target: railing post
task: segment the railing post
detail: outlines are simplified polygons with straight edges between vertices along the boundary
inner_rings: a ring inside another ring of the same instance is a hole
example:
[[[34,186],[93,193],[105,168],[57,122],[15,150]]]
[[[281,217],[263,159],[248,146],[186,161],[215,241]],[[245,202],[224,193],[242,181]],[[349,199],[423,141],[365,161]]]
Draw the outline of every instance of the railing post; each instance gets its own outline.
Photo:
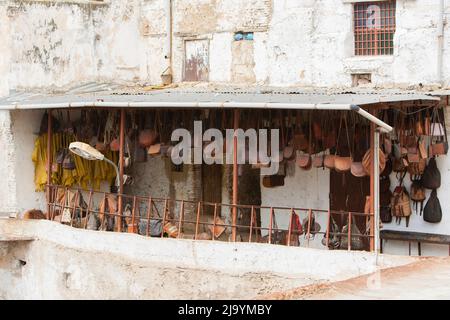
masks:
[[[195,228],[195,232],[194,239],[197,240],[198,231],[199,223],[201,208],[201,202],[198,202],[197,211],[196,224]]]
[[[215,231],[216,225],[217,209],[217,203],[215,203],[214,206],[213,223],[212,240],[215,241]]]
[[[272,242],[272,231],[273,219],[274,211],[272,207],[270,208],[270,212],[269,229],[269,238],[268,236],[269,244],[273,243]]]
[[[292,227],[292,221],[294,210],[292,207],[290,213],[290,218],[288,230],[288,237],[287,244],[289,247],[291,243]]]
[[[250,229],[249,238],[249,242],[251,242],[252,238],[253,231],[254,217],[254,207],[252,204],[251,208]]]
[[[178,233],[178,238],[182,237],[181,236],[182,230],[182,222],[184,215],[184,200],[182,200],[180,206],[179,222]]]
[[[328,210],[328,214],[326,234],[326,247],[329,248],[329,239],[331,224],[331,213],[329,208]]]
[[[93,192],[92,189],[91,189],[89,193],[88,203],[87,207],[86,218],[84,229],[87,229],[88,219],[89,221],[90,213],[91,205]]]
[[[163,211],[162,226],[162,231],[161,238],[165,237],[164,236],[164,231],[166,219],[166,215],[167,209],[168,199],[165,199]]]
[[[132,215],[131,220],[131,233],[136,233],[135,220],[136,200],[137,202],[136,196],[134,196],[133,199]],[[128,232],[130,232],[130,230],[128,227]]]
[[[149,234],[150,224],[152,209],[153,202],[151,197],[149,197],[147,212],[147,222],[146,235],[148,238]]]
[[[352,215],[350,211],[348,214],[348,232],[347,230],[348,236],[347,234],[348,238],[348,251],[352,250],[351,249],[351,233],[352,219]]]
[[[310,238],[311,223],[312,215],[312,209],[308,209],[308,218],[307,235],[307,245],[309,248]]]
[[[76,191],[74,196],[73,198],[74,202],[73,207],[73,211],[71,215],[70,227],[71,226],[73,226],[73,219],[75,218],[76,214],[76,210],[77,206],[78,198],[79,191]],[[69,200],[70,202],[70,198],[69,196]]]

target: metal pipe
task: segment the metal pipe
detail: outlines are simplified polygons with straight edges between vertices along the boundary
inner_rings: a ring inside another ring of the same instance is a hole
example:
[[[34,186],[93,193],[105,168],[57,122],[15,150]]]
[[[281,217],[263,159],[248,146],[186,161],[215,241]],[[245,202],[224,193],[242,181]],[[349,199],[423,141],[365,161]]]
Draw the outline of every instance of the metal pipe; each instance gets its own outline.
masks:
[[[392,131],[394,129],[393,128],[384,122],[368,112],[358,106],[352,106],[352,108],[351,110],[355,111],[362,116],[367,119],[371,122],[374,123],[381,128],[383,129],[381,130],[387,133]]]
[[[443,82],[443,61],[444,53],[443,55],[444,47],[444,30],[445,32],[444,17],[445,11],[444,4],[444,0],[440,0],[439,3],[439,14],[437,26],[437,32],[438,46],[437,51],[438,55],[437,60],[437,79],[438,81],[442,86]]]
[[[238,154],[237,156],[238,150],[238,145],[237,136],[235,133],[233,143],[233,171],[232,194],[232,204],[234,205],[232,209],[232,222],[233,226],[235,226],[237,221],[237,216],[238,192]],[[234,113],[234,128],[235,132],[239,127],[239,110],[235,108]],[[234,227],[232,229],[232,242],[236,241],[236,227]]]
[[[374,209],[373,211],[375,228],[374,233],[374,249],[376,256],[377,264],[378,262],[378,256],[380,249],[380,242],[379,244],[380,238],[379,236],[380,232],[380,209],[379,202],[380,202],[379,198],[380,182],[379,155],[378,151],[380,147],[380,133],[377,129],[374,134],[374,147],[375,151],[374,154],[374,166],[373,170],[374,174],[374,200],[373,198],[374,205]]]
[[[52,112],[51,110],[47,110],[47,195],[48,203],[51,203],[51,195],[50,188],[51,182],[52,168],[52,156],[51,158],[52,152],[52,125],[53,127],[52,120]],[[49,219],[50,217],[50,205],[48,205],[47,214],[46,218]]]
[[[124,159],[125,129],[125,110],[126,109],[122,108],[120,114],[120,120],[119,143],[120,147],[119,154],[119,176],[118,183],[119,181],[118,200],[118,231],[121,231],[122,222],[123,198],[122,196],[124,192],[124,183],[123,179],[124,173]]]
[[[380,151],[375,149],[375,143],[374,138],[376,129],[374,123],[371,123],[370,128],[370,159],[372,159],[370,166],[370,213],[374,213],[375,209],[375,205],[374,201],[375,197],[375,182],[376,178],[375,173],[375,154]],[[370,252],[374,251],[375,247],[374,242],[375,226],[374,219],[371,219],[370,222]]]
[[[381,120],[375,117],[357,105],[349,104],[316,104],[294,103],[263,103],[249,102],[245,103],[239,102],[116,102],[92,101],[90,102],[75,102],[47,104],[33,104],[21,105],[17,104],[9,105],[0,105],[0,109],[10,110],[19,109],[40,109],[45,108],[49,109],[70,108],[109,107],[107,108],[198,108],[229,108],[252,109],[275,109],[308,110],[324,110],[347,111],[354,111],[370,121],[375,123],[386,132],[391,132],[393,128]],[[429,100],[433,100],[440,101],[440,97],[429,97]]]
[[[172,2],[171,0],[167,0],[165,1],[166,9],[165,7],[166,15],[166,50],[165,57],[168,61],[168,67],[171,68],[172,47]]]

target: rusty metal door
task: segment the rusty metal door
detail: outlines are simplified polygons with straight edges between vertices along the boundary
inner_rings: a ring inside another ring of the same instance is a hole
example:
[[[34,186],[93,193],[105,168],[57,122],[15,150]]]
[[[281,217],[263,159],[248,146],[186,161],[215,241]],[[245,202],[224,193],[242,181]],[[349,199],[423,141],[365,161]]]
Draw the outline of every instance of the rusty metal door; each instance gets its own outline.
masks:
[[[187,40],[183,43],[185,43],[184,71],[183,81],[209,81],[209,40],[203,39],[201,40]]]

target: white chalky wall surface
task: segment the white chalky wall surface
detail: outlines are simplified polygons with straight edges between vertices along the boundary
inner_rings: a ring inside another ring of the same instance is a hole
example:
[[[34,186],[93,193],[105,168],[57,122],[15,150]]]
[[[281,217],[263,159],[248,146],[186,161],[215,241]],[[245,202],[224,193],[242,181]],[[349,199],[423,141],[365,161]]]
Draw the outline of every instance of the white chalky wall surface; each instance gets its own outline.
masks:
[[[0,248],[0,299],[250,299],[260,295],[283,291],[305,285],[345,279],[374,272],[379,268],[392,267],[414,262],[412,257],[382,256],[378,267],[375,265],[375,254],[352,252],[334,252],[330,254],[320,250],[290,248],[259,244],[217,242],[146,238],[134,235],[80,230],[47,221],[24,221],[9,219],[0,219],[0,233],[37,239],[30,242],[12,242]]]
[[[288,86],[313,86],[335,88],[350,87],[352,73],[372,72],[372,85],[381,88],[406,88],[420,84],[433,87],[437,82],[437,24],[439,15],[438,0],[397,0],[397,27],[394,56],[380,57],[353,57],[352,5],[339,0],[272,0],[233,1],[227,0],[174,0],[173,70],[175,81],[181,81],[183,73],[184,39],[209,39],[210,64],[209,79],[215,82],[229,82],[233,79],[232,68],[232,45],[234,31],[253,31],[254,80],[256,84]],[[163,0],[113,0],[108,4],[90,6],[56,1],[38,2],[0,1],[0,34],[6,35],[0,44],[0,95],[7,95],[10,90],[24,89],[53,90],[57,87],[70,86],[93,81],[121,81],[129,83],[160,84],[160,75],[167,66],[166,53],[165,6]],[[0,142],[4,151],[0,155],[0,188],[9,192],[0,192],[0,214],[20,213],[23,209],[42,204],[43,197],[32,192],[31,151],[35,136],[31,130],[39,124],[40,114],[23,112],[12,114],[0,110]],[[262,202],[266,205],[309,206],[320,209],[328,209],[329,175],[326,171],[301,172],[297,169],[294,177],[287,177],[285,188],[262,189]],[[445,156],[438,161],[444,182],[439,192],[445,219],[440,224],[430,225],[413,216],[409,230],[450,234],[450,221],[445,215],[450,203],[445,198],[449,187],[446,181],[449,169],[449,161]],[[444,85],[448,87],[450,82],[450,36],[444,38]],[[390,242],[384,250],[407,254],[407,245]],[[447,247],[423,246],[423,254],[445,254]],[[188,195],[196,193],[177,180],[176,186],[183,189],[175,194]],[[448,20],[450,12],[450,2],[445,0],[445,14]],[[223,201],[228,203],[229,190],[224,187]],[[168,194],[170,185],[166,185],[161,192]],[[279,224],[284,225],[288,222],[279,217]],[[391,224],[385,228],[403,228]],[[450,28],[447,22],[446,36]]]
[[[194,1],[178,0],[174,2],[173,68],[175,81],[182,80],[184,39],[201,38],[210,40],[210,81],[227,82],[232,80],[231,70],[233,33],[240,30],[254,32],[254,70],[256,83],[287,86],[347,87],[351,85],[351,73],[371,72],[373,86],[405,88],[412,85],[435,85],[437,81],[437,26],[439,14],[439,0],[397,0],[395,47],[394,56],[370,57],[353,57],[352,5],[341,0],[313,1],[279,0],[227,1],[198,0]],[[77,84],[81,81],[112,80],[158,84],[162,73],[167,66],[166,53],[165,7],[163,0],[145,1],[141,0],[113,1],[109,4],[88,6],[54,1],[21,3],[11,0],[0,3],[1,26],[2,34],[7,34],[0,47],[2,54],[0,70],[7,71],[0,82],[0,89],[31,88]],[[450,64],[446,63],[450,46],[450,37],[444,37],[444,84],[448,86],[450,78]],[[445,17],[449,15],[450,3],[446,0]],[[446,23],[446,33],[450,27]]]

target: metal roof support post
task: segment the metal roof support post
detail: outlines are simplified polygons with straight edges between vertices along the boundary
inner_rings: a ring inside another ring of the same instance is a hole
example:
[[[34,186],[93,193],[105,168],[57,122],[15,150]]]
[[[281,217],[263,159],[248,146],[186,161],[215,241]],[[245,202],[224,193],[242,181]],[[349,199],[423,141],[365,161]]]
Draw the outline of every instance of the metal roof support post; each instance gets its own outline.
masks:
[[[47,211],[47,219],[50,219],[50,211],[51,207],[50,204],[52,199],[51,198],[51,187],[50,189],[52,174],[52,156],[51,158],[52,152],[52,133],[53,135],[52,128],[53,127],[52,120],[52,112],[51,110],[47,110],[47,118],[48,116],[47,123],[47,169],[47,202],[48,206]]]
[[[238,207],[237,209],[238,199],[238,162],[237,164],[238,156],[238,152],[237,137],[236,132],[239,127],[239,110],[234,108],[234,127],[233,150],[233,173],[232,196],[232,202],[233,206],[232,211],[232,241],[235,242],[236,240],[236,231],[237,215]]]
[[[373,220],[375,225],[374,230],[374,249],[376,256],[376,264],[378,264],[378,256],[380,249],[380,216],[380,198],[379,194],[380,188],[380,174],[379,161],[380,161],[379,157],[380,153],[378,151],[380,147],[380,133],[378,129],[374,133],[374,147],[375,151],[374,156],[374,169],[373,167],[374,173],[374,211],[373,209],[374,218]]]
[[[375,148],[375,135],[376,127],[373,121],[370,125],[370,156],[371,160],[370,169],[370,213],[374,215],[375,209],[375,192],[376,194],[375,185],[376,176],[375,172],[376,170],[375,159],[375,153],[379,152]],[[374,226],[375,228],[374,217],[370,221],[370,251],[373,252],[374,250],[374,232],[375,234]],[[374,110],[371,111],[374,112]]]
[[[125,139],[124,135],[125,127],[125,108],[122,108],[120,112],[120,124],[119,143],[120,147],[119,154],[119,187],[118,194],[119,192],[118,199],[118,224],[117,226],[118,232],[121,232],[122,221],[123,203],[124,183],[123,179],[124,173],[124,147]]]

